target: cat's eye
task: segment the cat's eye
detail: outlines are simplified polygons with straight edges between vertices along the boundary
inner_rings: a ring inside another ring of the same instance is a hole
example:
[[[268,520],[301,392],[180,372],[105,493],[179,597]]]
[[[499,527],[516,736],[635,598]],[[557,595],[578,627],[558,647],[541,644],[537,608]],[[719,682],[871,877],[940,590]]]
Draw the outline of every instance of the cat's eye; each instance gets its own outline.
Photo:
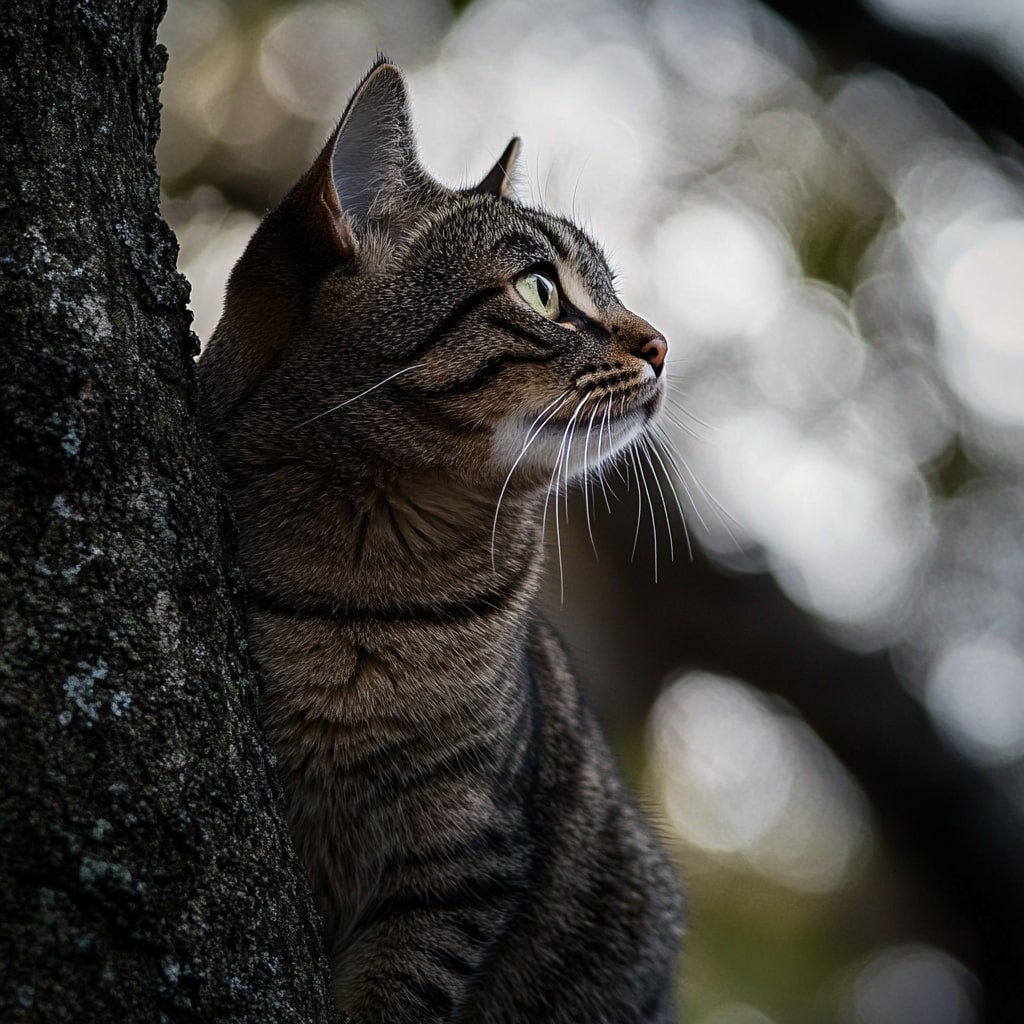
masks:
[[[520,275],[515,281],[515,287],[518,292],[535,311],[547,318],[553,320],[558,318],[560,311],[560,305],[557,287],[549,278],[539,271],[533,270]]]

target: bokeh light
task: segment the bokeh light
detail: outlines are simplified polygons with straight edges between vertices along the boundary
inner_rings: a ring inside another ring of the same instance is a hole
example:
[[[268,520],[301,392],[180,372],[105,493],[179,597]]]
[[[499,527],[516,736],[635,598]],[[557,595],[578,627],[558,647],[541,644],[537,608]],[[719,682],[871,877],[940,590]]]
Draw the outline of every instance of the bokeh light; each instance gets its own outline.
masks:
[[[938,950],[924,946],[899,946],[883,950],[871,957],[857,972],[843,1017],[843,1024],[975,1024],[973,980],[960,963]]]
[[[791,714],[773,708],[740,681],[693,671],[672,683],[659,698],[650,717],[651,760],[670,822],[685,840],[710,852],[742,858],[748,865],[781,883],[805,891],[826,891],[839,885],[864,852],[867,833],[864,801],[853,783],[813,732]]]
[[[1017,649],[995,637],[983,637],[946,647],[933,665],[927,681],[926,704],[939,723],[968,754],[988,762],[1010,762],[1024,756],[1024,660]]]
[[[1024,220],[1006,220],[987,224],[957,225],[947,230],[956,237],[949,246],[953,249],[940,285],[939,312],[943,353],[949,377],[966,402],[981,414],[1020,423],[1024,420],[1024,289],[1021,285],[1024,268]]]
[[[774,316],[783,296],[785,282],[795,269],[791,249],[775,228],[739,211],[709,204],[681,209],[659,227],[655,240],[652,269],[662,305],[670,318],[688,333],[697,333],[711,341],[747,336],[761,332]]]

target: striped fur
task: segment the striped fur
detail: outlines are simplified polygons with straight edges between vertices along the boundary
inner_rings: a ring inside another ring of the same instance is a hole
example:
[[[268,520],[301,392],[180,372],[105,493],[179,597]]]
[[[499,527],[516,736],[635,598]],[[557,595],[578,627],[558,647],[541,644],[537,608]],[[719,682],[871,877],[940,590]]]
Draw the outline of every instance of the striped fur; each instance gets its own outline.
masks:
[[[518,204],[507,194],[515,140],[479,187],[452,191],[429,178],[416,159],[402,74],[382,59],[368,73],[319,159],[258,229],[230,278],[224,315],[200,363],[204,411],[231,482],[249,597],[249,637],[266,679],[262,714],[287,793],[290,827],[323,916],[338,1001],[358,1024],[430,1022],[652,1022],[672,1019],[671,973],[681,929],[680,899],[667,862],[627,792],[555,638],[535,610],[541,562],[541,519],[549,493],[605,464],[642,432],[661,404],[664,339],[618,302],[603,255],[585,234],[564,219]],[[557,285],[562,308],[554,320],[537,311],[516,287],[533,267]]]

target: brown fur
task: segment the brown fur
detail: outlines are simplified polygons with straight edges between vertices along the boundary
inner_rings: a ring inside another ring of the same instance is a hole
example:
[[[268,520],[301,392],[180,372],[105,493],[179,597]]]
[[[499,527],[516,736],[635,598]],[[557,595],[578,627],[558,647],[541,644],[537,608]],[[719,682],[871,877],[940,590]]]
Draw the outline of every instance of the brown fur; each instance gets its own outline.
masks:
[[[617,301],[602,253],[578,228],[553,215],[519,205],[508,194],[516,140],[476,189],[450,190],[427,176],[416,159],[402,76],[382,60],[366,76],[318,160],[257,231],[231,277],[223,318],[199,364],[206,416],[230,478],[249,593],[249,636],[266,681],[262,712],[288,797],[290,827],[324,919],[339,1002],[358,1024],[413,1021],[670,1021],[671,977],[680,931],[679,898],[669,866],[626,791],[557,642],[534,608],[542,561],[541,516],[547,492],[607,461],[642,431],[661,403],[664,339]],[[556,283],[563,304],[557,319],[546,318],[523,298],[522,281],[534,267]]]

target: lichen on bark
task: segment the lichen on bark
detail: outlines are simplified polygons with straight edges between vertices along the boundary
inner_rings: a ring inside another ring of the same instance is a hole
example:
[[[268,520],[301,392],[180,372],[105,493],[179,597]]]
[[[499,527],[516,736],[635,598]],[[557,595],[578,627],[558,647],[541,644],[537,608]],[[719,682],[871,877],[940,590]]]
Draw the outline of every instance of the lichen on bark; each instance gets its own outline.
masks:
[[[0,314],[0,480],[0,612],[2,616],[0,735],[5,761],[4,795],[0,805],[0,1019],[7,1021],[335,1021],[315,912],[287,837],[272,757],[255,722],[257,680],[245,651],[230,520],[214,458],[199,426],[186,283],[175,270],[176,240],[160,218],[153,149],[159,128],[158,87],[165,57],[154,40],[163,5],[156,0],[124,4],[7,0],[0,13]]]

